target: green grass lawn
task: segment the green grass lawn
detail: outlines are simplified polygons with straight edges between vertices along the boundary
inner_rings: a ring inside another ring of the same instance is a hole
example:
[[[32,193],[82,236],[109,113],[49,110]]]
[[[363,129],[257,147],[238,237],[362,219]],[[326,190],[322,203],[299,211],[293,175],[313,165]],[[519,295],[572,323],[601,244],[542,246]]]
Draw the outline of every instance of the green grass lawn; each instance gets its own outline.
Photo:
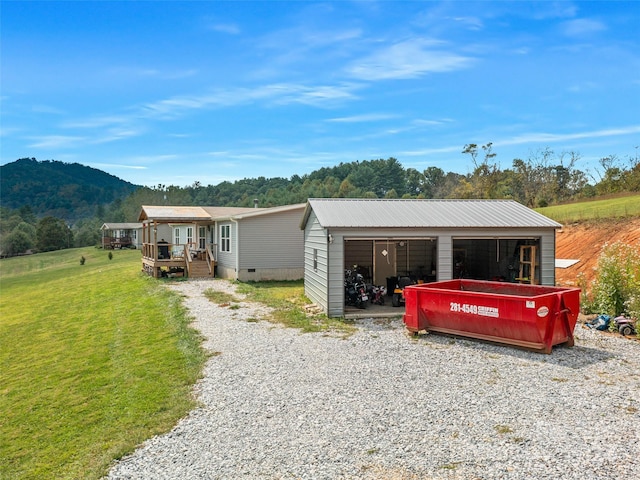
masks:
[[[303,308],[310,302],[304,294],[304,281],[272,281],[239,283],[237,291],[246,295],[249,300],[265,304],[273,309],[272,315],[268,320],[292,328],[296,328],[306,333],[313,332],[334,332],[347,336],[354,333],[356,329],[353,323],[343,319],[329,318],[324,314],[308,315]]]
[[[636,194],[612,198],[593,200],[534,209],[538,212],[560,223],[568,223],[580,221],[599,220],[626,217],[635,217],[640,216],[640,194]]]
[[[194,406],[190,388],[200,375],[205,358],[198,334],[188,326],[189,318],[178,297],[160,286],[158,281],[141,275],[140,251],[114,251],[110,261],[107,252],[93,248],[82,248],[0,260],[0,479],[33,478],[98,478],[105,474],[111,461],[120,457],[151,436],[168,430]],[[85,265],[80,264],[80,256],[86,257]]]

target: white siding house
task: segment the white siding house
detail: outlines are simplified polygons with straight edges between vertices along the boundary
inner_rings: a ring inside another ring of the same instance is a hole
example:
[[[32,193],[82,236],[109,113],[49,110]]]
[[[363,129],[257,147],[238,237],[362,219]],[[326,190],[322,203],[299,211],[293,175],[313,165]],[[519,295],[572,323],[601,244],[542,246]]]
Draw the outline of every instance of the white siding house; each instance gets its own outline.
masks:
[[[357,264],[369,283],[382,284],[392,288],[399,276],[408,276],[419,282],[464,278],[555,285],[555,234],[560,224],[514,201],[508,200],[419,200],[365,199],[308,199],[300,226],[304,233],[304,274],[306,295],[332,317],[344,316],[344,271]]]
[[[304,236],[298,226],[306,204],[297,204],[278,207],[257,209],[225,218],[216,218],[219,241],[218,273],[221,277],[237,279],[243,281],[274,280],[294,280],[304,278],[304,261],[303,250]]]
[[[142,223],[104,223],[101,227],[101,242],[102,248],[108,249],[119,248],[141,248],[142,242]]]
[[[183,271],[190,276],[215,276],[244,281],[277,280],[290,280],[301,279],[304,273],[303,256],[303,234],[298,226],[306,204],[298,204],[280,207],[264,208],[157,206],[143,206],[139,218],[143,223],[143,268],[156,277],[168,272]]]

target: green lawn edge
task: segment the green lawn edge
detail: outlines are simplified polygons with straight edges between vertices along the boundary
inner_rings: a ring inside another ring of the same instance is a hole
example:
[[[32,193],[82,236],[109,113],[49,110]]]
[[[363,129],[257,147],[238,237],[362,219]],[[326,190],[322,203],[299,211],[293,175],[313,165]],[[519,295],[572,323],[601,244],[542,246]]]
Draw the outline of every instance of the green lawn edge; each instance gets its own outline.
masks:
[[[538,212],[560,223],[566,224],[580,222],[604,221],[627,218],[640,217],[640,194],[629,194],[608,198],[600,198],[591,200],[539,208],[534,209]]]
[[[102,478],[115,458],[120,458],[148,438],[167,431],[196,406],[191,387],[201,376],[206,356],[199,333],[190,326],[191,320],[179,296],[164,288],[160,282],[140,274],[140,251],[116,251],[109,260],[107,252],[92,247],[1,260],[0,265],[0,447],[0,479],[55,478]]]

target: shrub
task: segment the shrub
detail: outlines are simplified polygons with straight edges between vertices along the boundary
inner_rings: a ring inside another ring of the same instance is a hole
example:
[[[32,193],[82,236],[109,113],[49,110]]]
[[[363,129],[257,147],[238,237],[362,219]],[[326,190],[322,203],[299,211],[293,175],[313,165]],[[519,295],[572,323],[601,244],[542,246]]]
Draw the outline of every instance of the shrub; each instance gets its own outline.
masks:
[[[108,255],[109,260],[112,260],[113,256],[113,253],[111,252],[109,252]]]
[[[596,313],[605,313],[615,316],[626,314],[637,317],[640,315],[640,247],[617,242],[613,244],[605,244],[598,260],[597,275],[592,285],[591,296],[592,305]]]

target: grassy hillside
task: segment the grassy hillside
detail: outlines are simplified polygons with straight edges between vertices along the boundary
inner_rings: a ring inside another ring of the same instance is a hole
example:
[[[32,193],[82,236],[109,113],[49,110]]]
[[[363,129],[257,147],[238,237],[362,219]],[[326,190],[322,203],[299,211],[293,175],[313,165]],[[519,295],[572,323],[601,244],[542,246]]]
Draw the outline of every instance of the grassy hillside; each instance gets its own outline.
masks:
[[[640,194],[634,194],[612,198],[598,199],[576,203],[565,204],[535,209],[540,213],[561,223],[569,223],[582,221],[629,217],[636,217],[640,216]]]
[[[0,260],[0,386],[0,478],[98,478],[105,474],[112,458],[118,458],[152,435],[165,431],[194,406],[189,393],[200,372],[205,359],[197,333],[188,327],[188,317],[178,297],[159,287],[158,281],[140,275],[140,251],[115,251],[110,261],[107,252],[93,248],[85,248]],[[86,257],[85,265],[80,264],[80,256]]]

